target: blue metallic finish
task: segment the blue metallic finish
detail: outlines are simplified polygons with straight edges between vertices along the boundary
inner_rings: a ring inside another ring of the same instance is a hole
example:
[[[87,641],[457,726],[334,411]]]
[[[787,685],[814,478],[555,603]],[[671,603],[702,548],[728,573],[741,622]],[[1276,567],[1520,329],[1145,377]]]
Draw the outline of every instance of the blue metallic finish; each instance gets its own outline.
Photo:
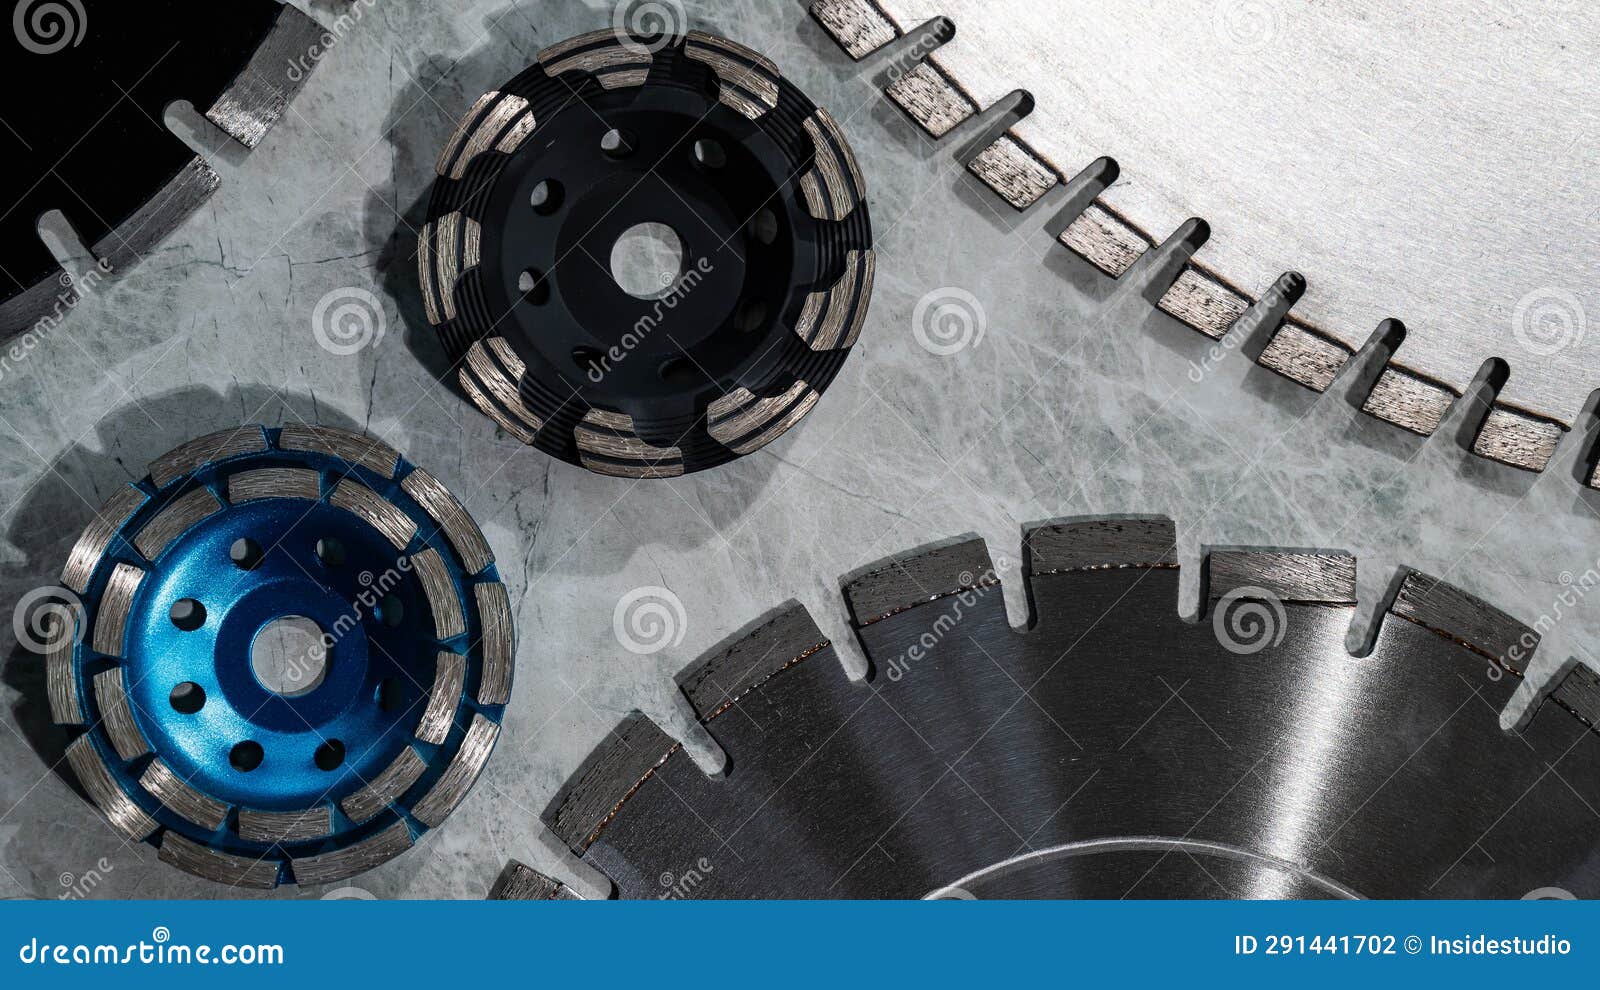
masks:
[[[400,486],[413,467],[402,458],[392,479],[336,455],[279,449],[277,429],[264,428],[270,449],[211,461],[157,489],[149,476],[137,485],[151,497],[120,529],[94,570],[83,599],[92,629],[110,573],[119,561],[147,570],[132,603],[119,658],[95,652],[88,636],[74,648],[73,671],[93,745],[118,785],[160,825],[223,854],[279,861],[279,882],[292,881],[288,860],[338,851],[404,821],[414,840],[427,828],[406,811],[444,773],[476,713],[498,724],[505,706],[479,704],[473,697],[483,669],[482,627],[472,585],[500,580],[493,563],[471,575],[439,526]],[[250,667],[251,643],[267,623],[288,616],[306,616],[320,627],[327,652],[325,680],[296,697],[272,693]],[[123,665],[135,721],[154,753],[122,762],[110,744],[91,685],[95,673]],[[191,788],[230,806],[224,826],[213,833],[178,815],[140,787],[140,774],[158,756]],[[324,838],[273,845],[245,840],[238,831],[238,810],[290,811],[331,806],[332,833]],[[161,510],[199,485],[220,499],[224,509],[194,524],[149,562],[138,553],[132,538]],[[432,745],[413,736],[434,681],[437,655],[443,650],[466,656],[466,678],[445,743]],[[338,803],[375,779],[408,746],[414,747],[427,768],[400,798],[379,814],[358,824],[345,815]],[[348,478],[369,487],[417,523],[417,533],[402,552],[360,516],[327,503],[334,486]],[[466,620],[465,634],[437,641],[427,598],[409,557],[431,547],[440,554]],[[228,478],[261,468],[302,468],[319,473],[320,500],[278,497],[228,503]],[[175,601],[198,600],[206,611],[203,625],[186,632],[169,617]],[[188,681],[206,696],[200,711],[185,715],[169,700],[174,687]],[[247,740],[260,744],[264,756],[254,769],[240,770],[229,762],[234,746]],[[230,560],[230,545],[251,538],[264,552],[258,565],[247,570]],[[313,754],[330,739],[343,744],[343,762],[330,769],[319,768]],[[319,539],[343,544],[343,563],[326,564],[316,552]],[[159,846],[163,830],[148,839]]]

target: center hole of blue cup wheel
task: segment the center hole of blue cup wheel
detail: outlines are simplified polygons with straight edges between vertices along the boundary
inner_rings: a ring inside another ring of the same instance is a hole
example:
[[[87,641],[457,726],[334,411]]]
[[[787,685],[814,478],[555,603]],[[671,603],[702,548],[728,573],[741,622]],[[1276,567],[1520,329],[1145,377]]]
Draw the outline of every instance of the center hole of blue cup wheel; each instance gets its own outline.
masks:
[[[269,691],[285,697],[299,697],[316,689],[325,680],[333,649],[330,639],[316,622],[304,616],[292,615],[275,619],[262,626],[252,641],[250,659],[252,671],[261,685]]]

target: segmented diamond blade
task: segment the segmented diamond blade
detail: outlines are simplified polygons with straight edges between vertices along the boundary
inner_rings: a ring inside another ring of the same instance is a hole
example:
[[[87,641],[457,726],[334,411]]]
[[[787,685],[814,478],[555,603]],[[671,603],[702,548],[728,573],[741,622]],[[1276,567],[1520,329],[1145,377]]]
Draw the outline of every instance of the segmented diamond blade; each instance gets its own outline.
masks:
[[[1343,644],[1354,608],[1355,559],[1333,551],[1215,550],[1206,564],[1207,612],[1197,624],[1179,619],[1173,524],[1134,517],[1046,524],[1026,534],[1026,570],[1034,623],[1024,632],[1011,628],[985,544],[974,539],[888,562],[846,586],[853,623],[874,665],[869,683],[847,681],[830,644],[801,606],[781,610],[685,677],[684,692],[731,762],[725,778],[707,778],[674,740],[644,716],[630,717],[544,812],[547,825],[626,897],[1094,897],[1518,897],[1541,888],[1600,894],[1594,809],[1600,798],[1595,676],[1579,667],[1519,735],[1502,732],[1497,717],[1520,674],[1531,629],[1448,586],[1414,573],[1399,590],[1369,656],[1352,658]],[[512,870],[497,896],[551,896],[563,889]]]

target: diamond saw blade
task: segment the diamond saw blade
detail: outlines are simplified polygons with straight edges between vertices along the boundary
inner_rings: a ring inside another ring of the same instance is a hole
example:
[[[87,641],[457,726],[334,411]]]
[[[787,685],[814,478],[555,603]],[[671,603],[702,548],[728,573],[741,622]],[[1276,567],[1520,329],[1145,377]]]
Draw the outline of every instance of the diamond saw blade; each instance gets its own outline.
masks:
[[[845,587],[853,622],[874,666],[867,683],[851,683],[805,609],[788,607],[721,648],[682,682],[695,711],[731,761],[725,778],[708,778],[657,725],[636,714],[624,723],[544,812],[549,828],[626,897],[1517,897],[1544,887],[1600,895],[1600,741],[1587,725],[1597,712],[1596,678],[1582,669],[1568,677],[1520,735],[1504,733],[1496,720],[1519,675],[1531,630],[1451,587],[1414,573],[1395,596],[1369,656],[1353,658],[1343,645],[1354,608],[1355,560],[1333,551],[1212,550],[1205,567],[1207,614],[1196,624],[1179,619],[1172,522],[1132,517],[1047,524],[1025,534],[1025,567],[1034,617],[1026,632],[1011,628],[985,544],[974,539],[891,561]],[[510,868],[495,896],[550,896],[565,890]]]
[[[78,539],[63,570],[62,583],[82,600],[70,633],[63,624],[46,657],[52,719],[75,733],[65,758],[83,789],[121,836],[157,845],[161,860],[206,879],[248,888],[329,883],[365,871],[403,852],[456,808],[482,772],[497,738],[512,682],[512,621],[509,601],[484,535],[443,484],[378,440],[331,428],[292,424],[277,430],[247,425],[191,440],[152,462],[149,476],[114,493]]]
[[[274,0],[237,0],[221,5],[203,0],[148,0],[138,3],[67,0],[20,0],[15,4],[2,77],[7,94],[0,141],[14,189],[0,224],[0,339],[17,333],[47,317],[57,318],[77,298],[73,284],[36,231],[42,214],[61,210],[82,242],[109,271],[130,267],[204,202],[219,185],[219,176],[162,123],[168,104],[184,99],[247,148],[257,145],[315,65],[323,28],[299,11]]]
[[[865,188],[853,154],[833,118],[805,97],[768,58],[737,43],[699,32],[653,39],[601,30],[551,46],[520,76],[474,103],[444,148],[417,254],[424,309],[459,367],[458,382],[467,396],[513,438],[599,473],[637,478],[677,476],[746,455],[782,435],[813,408],[852,350],[865,317],[875,269]]]
[[[1600,339],[1585,330],[1600,311],[1600,291],[1591,275],[1600,264],[1599,64],[1578,40],[1600,34],[1600,10],[1587,3],[1510,5],[1489,0],[1461,0],[1426,11],[1368,1],[1224,0],[1123,5],[1015,0],[815,0],[813,14],[853,57],[862,58],[902,37],[920,63],[892,76],[887,95],[936,138],[1020,91],[1028,96],[1023,117],[970,161],[969,169],[1019,210],[1109,157],[1116,177],[1059,234],[1062,244],[1117,278],[1195,217],[1206,221],[1203,245],[1159,302],[1164,311],[1218,339],[1288,271],[1304,275],[1304,294],[1254,357],[1260,364],[1320,392],[1369,340],[1387,360],[1356,400],[1371,414],[1425,436],[1436,431],[1449,404],[1482,378],[1498,393],[1473,442],[1477,453],[1524,469],[1542,470],[1600,380]]]

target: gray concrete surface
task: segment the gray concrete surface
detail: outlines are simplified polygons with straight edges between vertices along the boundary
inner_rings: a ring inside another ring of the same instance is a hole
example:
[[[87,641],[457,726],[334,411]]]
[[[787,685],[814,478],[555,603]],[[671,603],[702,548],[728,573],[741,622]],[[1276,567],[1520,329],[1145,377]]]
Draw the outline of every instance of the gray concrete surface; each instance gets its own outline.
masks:
[[[438,379],[446,365],[417,301],[412,247],[437,150],[470,100],[514,74],[544,45],[612,22],[611,3],[382,0],[329,51],[294,107],[254,153],[215,155],[225,183],[213,201],[132,272],[100,285],[62,325],[0,370],[1,599],[53,582],[75,534],[114,484],[144,475],[146,462],[186,438],[232,424],[304,420],[373,431],[450,485],[483,525],[511,590],[520,634],[515,688],[499,749],[469,800],[414,850],[353,882],[378,897],[481,897],[508,856],[583,883],[541,831],[537,813],[617,720],[636,706],[683,730],[673,677],[706,648],[788,598],[804,601],[837,643],[849,640],[838,579],[880,558],[941,538],[974,531],[1007,557],[1007,604],[1022,618],[1016,547],[1021,524],[1065,515],[1154,512],[1177,518],[1188,562],[1215,544],[1343,547],[1362,555],[1362,591],[1375,602],[1400,564],[1416,566],[1486,597],[1528,622],[1561,613],[1534,664],[1535,681],[1593,642],[1600,602],[1565,603],[1600,557],[1600,496],[1555,467],[1537,477],[1468,457],[1442,431],[1426,443],[1251,365],[1235,348],[1209,358],[1209,341],[1153,310],[1138,273],[1112,284],[1051,240],[1083,198],[1062,188],[1026,214],[1016,215],[964,173],[960,151],[984,125],[981,120],[933,144],[880,96],[888,62],[851,63],[809,18],[800,0],[704,0],[687,6],[691,23],[758,47],[842,122],[868,178],[879,253],[878,289],[859,349],[803,425],[756,455],[687,479],[638,483],[592,475],[515,444]],[[158,863],[152,847],[124,844],[71,788],[41,699],[42,662],[6,640],[0,739],[0,897],[60,897],[93,871],[96,897],[234,896]],[[646,657],[620,647],[612,611],[633,588],[668,587],[683,604],[682,641]],[[354,287],[381,300],[383,332],[354,354],[338,356],[319,346],[312,315],[328,293]],[[956,288],[976,301],[964,346],[942,355],[920,344],[917,319]],[[1586,438],[1572,435],[1557,457],[1575,458]],[[327,891],[287,889],[271,896],[316,897]],[[1196,610],[1192,567],[1185,610]]]

